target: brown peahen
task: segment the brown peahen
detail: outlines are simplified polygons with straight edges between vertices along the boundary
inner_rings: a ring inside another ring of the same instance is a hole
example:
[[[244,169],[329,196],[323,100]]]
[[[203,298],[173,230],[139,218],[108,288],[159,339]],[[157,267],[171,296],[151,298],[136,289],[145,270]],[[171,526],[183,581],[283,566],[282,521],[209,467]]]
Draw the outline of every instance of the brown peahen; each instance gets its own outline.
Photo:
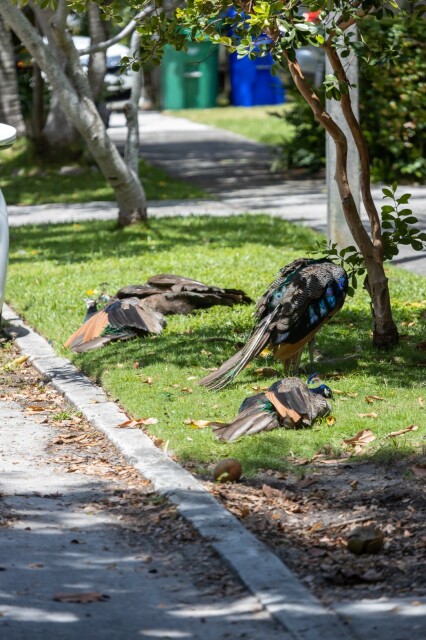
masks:
[[[197,309],[208,308],[215,305],[232,306],[236,304],[248,304],[252,302],[245,292],[239,289],[223,288],[205,284],[190,278],[169,274],[158,274],[148,279],[146,283],[141,285],[132,285],[124,287],[116,293],[115,297],[120,299],[124,297],[134,296],[143,300],[148,307],[165,315],[172,314],[188,314]]]
[[[64,345],[73,351],[79,353],[98,348],[112,341],[129,339],[137,336],[142,337],[152,334],[160,334],[165,326],[166,321],[163,315],[146,306],[144,302],[135,297],[130,297],[120,300],[114,298],[110,299],[102,310],[97,309],[98,300],[86,300],[87,312],[81,327],[68,338]]]
[[[282,268],[279,274],[258,302],[254,314],[257,322],[244,347],[228,360],[218,369],[201,380],[199,383],[211,389],[220,389],[232,381],[250,361],[254,358],[267,346],[271,346],[275,358],[283,361],[285,369],[295,359],[297,369],[304,344],[311,342],[317,332],[343,305],[348,287],[348,276],[343,268],[327,259],[318,259],[300,258]],[[313,355],[311,350],[311,365],[313,368]]]
[[[326,398],[333,398],[332,390],[326,385],[322,384],[315,388],[310,388],[298,378],[290,377],[278,381],[271,385],[266,392],[251,396],[245,399],[240,407],[238,415],[231,423],[227,424],[214,426],[214,434],[217,439],[232,442],[243,436],[280,428],[302,428],[311,426],[315,420],[328,414],[332,410]],[[315,375],[314,374],[308,378],[308,384]]]

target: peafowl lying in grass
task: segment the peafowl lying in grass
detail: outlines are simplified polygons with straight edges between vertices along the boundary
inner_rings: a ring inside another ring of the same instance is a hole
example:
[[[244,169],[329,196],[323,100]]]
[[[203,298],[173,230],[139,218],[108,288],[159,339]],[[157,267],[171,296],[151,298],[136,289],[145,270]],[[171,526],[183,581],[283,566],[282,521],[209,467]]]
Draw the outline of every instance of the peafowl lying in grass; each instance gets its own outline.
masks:
[[[331,411],[331,407],[327,400],[333,397],[331,389],[326,384],[321,384],[317,387],[313,388],[308,387],[309,382],[318,374],[313,374],[308,378],[308,385],[295,377],[281,379],[270,386],[266,392],[257,394],[246,398],[241,405],[237,417],[229,424],[218,425],[213,428],[216,439],[232,442],[243,436],[280,428],[302,428],[311,426],[317,418],[325,416]]]
[[[152,277],[144,284],[122,287],[112,298],[102,294],[98,300],[86,300],[87,312],[81,327],[69,337],[64,346],[69,348],[74,352],[82,352],[101,347],[111,341],[126,340],[135,337],[144,337],[150,334],[160,334],[166,325],[165,315],[174,314],[188,314],[198,309],[219,305],[233,306],[235,304],[248,304],[252,301],[243,290],[217,287],[185,277],[169,274],[159,274]],[[103,309],[97,310],[100,301],[107,301]]]

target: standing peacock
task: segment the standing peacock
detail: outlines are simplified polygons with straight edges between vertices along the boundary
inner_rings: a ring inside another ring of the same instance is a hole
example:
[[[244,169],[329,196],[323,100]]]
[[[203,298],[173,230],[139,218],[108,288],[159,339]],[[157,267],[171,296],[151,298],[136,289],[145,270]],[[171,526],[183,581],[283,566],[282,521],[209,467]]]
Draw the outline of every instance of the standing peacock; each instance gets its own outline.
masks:
[[[287,428],[301,428],[311,426],[315,420],[328,414],[332,410],[326,398],[333,398],[332,390],[325,384],[321,384],[317,387],[311,388],[297,378],[289,377],[278,381],[271,385],[266,392],[247,397],[240,407],[238,415],[230,424],[218,425],[214,427],[214,434],[217,439],[232,442],[245,435],[249,435],[282,427]],[[308,383],[318,374],[313,374],[308,379]]]
[[[74,352],[84,352],[101,347],[109,342],[119,340],[126,340],[138,336],[143,337],[150,334],[160,334],[166,324],[165,319],[162,314],[154,311],[145,305],[144,302],[135,297],[131,297],[120,300],[115,298],[109,299],[102,310],[97,309],[98,300],[86,300],[87,310],[82,326],[68,338],[64,345]]]
[[[282,361],[285,367],[296,357],[297,366],[304,345],[312,340],[323,324],[333,316],[343,305],[348,287],[348,276],[343,268],[327,259],[319,259],[299,258],[281,269],[279,274],[258,302],[254,314],[257,322],[245,346],[215,371],[202,379],[199,383],[211,389],[220,389],[232,381],[244,367],[268,345],[272,346],[274,357]],[[311,350],[311,364],[313,367],[313,358]]]

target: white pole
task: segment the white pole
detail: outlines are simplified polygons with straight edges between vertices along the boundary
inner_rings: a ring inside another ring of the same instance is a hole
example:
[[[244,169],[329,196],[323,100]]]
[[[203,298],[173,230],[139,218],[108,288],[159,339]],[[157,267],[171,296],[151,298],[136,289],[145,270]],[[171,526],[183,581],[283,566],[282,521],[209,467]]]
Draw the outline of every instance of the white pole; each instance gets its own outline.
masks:
[[[326,139],[328,211],[328,235],[332,242],[338,244],[339,249],[355,244],[345,219],[340,197],[334,177],[336,168],[336,151],[334,143],[328,133]],[[348,142],[348,152],[347,165],[349,182],[356,205],[359,211],[360,201],[359,156],[352,135],[341,110],[339,101],[333,100],[326,100],[326,107],[329,114],[346,135]],[[358,61],[354,55],[347,67],[349,57],[342,61],[345,66],[347,76],[350,83],[358,85]],[[359,107],[358,87],[349,90],[352,104],[355,115],[359,119]],[[326,58],[326,74],[334,74],[329,62]]]
[[[8,216],[6,203],[0,188],[0,321],[3,306],[5,290],[9,249],[9,233]],[[3,149],[13,144],[16,138],[16,128],[0,123],[0,149]]]

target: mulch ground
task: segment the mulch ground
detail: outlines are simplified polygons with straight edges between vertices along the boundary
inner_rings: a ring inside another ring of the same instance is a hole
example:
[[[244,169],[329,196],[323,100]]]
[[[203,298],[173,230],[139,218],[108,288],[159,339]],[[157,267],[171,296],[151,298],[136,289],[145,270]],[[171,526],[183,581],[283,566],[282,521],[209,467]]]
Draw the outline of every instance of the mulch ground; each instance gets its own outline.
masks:
[[[294,470],[288,473],[266,470],[255,477],[225,484],[214,483],[210,477],[199,478],[208,490],[251,531],[272,549],[316,595],[326,602],[337,599],[376,598],[383,596],[411,596],[415,598],[426,595],[426,531],[425,527],[426,455],[422,454],[381,464],[350,458],[334,460],[324,456],[313,461],[293,460]],[[188,523],[180,518],[175,507],[154,492],[151,484],[129,466],[112,444],[81,417],[63,398],[20,354],[13,342],[3,340],[0,361],[0,398],[18,403],[33,420],[53,429],[50,448],[51,462],[64,466],[69,473],[80,472],[98,477],[112,485],[99,502],[87,506],[95,510],[105,508],[118,515],[130,534],[154,535],[159,545],[176,545],[185,563],[185,549],[203,549],[203,562],[198,566],[200,580],[206,586],[206,578],[216,593],[236,593],[243,587],[233,579],[214,552],[207,547]],[[351,538],[364,552],[356,555],[347,548],[351,532],[360,527]],[[2,523],[7,526],[7,514]]]

